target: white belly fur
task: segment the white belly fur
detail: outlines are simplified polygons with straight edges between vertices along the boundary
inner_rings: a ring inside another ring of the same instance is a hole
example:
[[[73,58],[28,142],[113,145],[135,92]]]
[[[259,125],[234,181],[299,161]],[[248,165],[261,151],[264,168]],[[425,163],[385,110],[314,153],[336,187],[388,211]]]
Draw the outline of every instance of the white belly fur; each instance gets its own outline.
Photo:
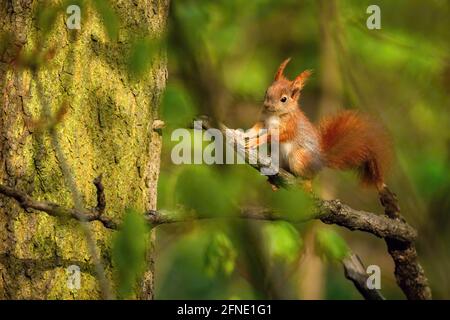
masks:
[[[293,148],[293,143],[291,142],[284,142],[286,143],[281,143],[279,149],[280,147],[280,162],[283,167],[289,167],[289,158],[292,152]]]
[[[266,127],[266,128],[271,129],[278,129],[280,124],[280,118],[277,116],[271,116],[265,121]]]
[[[286,142],[284,143],[280,143],[279,148],[280,163],[281,167],[286,168],[284,169],[289,169],[289,157],[292,151],[293,147],[293,146],[292,142]],[[272,116],[268,118],[267,118],[265,122],[266,127],[270,130],[277,129],[279,129],[280,122],[280,118],[277,116]]]

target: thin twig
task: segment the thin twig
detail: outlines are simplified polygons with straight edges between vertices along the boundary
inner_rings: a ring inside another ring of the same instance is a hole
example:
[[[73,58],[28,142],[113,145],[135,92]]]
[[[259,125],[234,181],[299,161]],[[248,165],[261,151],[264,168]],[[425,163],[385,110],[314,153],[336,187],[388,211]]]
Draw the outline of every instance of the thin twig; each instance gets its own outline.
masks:
[[[378,289],[372,289],[368,288],[367,283],[368,276],[361,260],[356,254],[350,253],[347,257],[342,260],[342,265],[343,263],[345,277],[350,280],[361,294],[366,300],[386,300],[382,295]]]
[[[102,181],[103,175],[101,174],[93,180],[93,184],[95,185],[97,193],[97,205],[95,209],[97,212],[100,217],[104,212],[106,207],[106,199],[104,191],[104,187]]]
[[[106,228],[116,230],[118,227],[116,223],[110,219],[98,214],[96,208],[89,210],[84,209],[82,210],[78,210],[74,208],[66,208],[55,203],[44,201],[37,201],[24,192],[0,184],[0,193],[16,200],[22,208],[28,212],[29,209],[33,209],[39,211],[44,212],[51,216],[61,218],[72,218],[79,221],[100,221]]]

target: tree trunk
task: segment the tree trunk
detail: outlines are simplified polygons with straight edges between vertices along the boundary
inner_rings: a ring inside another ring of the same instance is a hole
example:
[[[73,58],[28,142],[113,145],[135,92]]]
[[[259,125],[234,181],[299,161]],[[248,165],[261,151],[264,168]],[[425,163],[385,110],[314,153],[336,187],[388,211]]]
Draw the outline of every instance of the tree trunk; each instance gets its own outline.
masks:
[[[126,56],[134,40],[146,36],[155,37],[164,31],[168,8],[168,1],[135,0],[131,1],[112,1],[114,10],[120,21],[117,41],[109,40],[104,25],[91,5],[83,5],[81,15],[81,30],[69,32],[65,23],[68,16],[64,11],[57,18],[54,26],[43,48],[55,47],[55,54],[36,75],[54,115],[62,106],[67,105],[67,111],[62,121],[57,126],[61,148],[70,167],[86,207],[96,207],[95,189],[92,180],[102,173],[107,205],[105,215],[120,220],[125,208],[131,207],[143,212],[149,209],[156,209],[156,193],[161,143],[160,133],[152,127],[157,115],[159,100],[167,77],[165,53],[158,53],[152,60],[150,70],[139,80],[133,80],[127,73]],[[13,68],[11,62],[14,58],[15,48],[22,47],[24,52],[31,52],[42,43],[35,22],[37,0],[7,0],[0,3],[0,29],[14,35],[14,43],[0,58],[1,107],[0,114],[0,183],[26,192],[37,199],[56,202],[67,207],[74,206],[70,191],[66,184],[48,134],[32,125],[43,116],[35,79],[29,69]],[[0,299],[95,299],[101,297],[92,258],[78,221],[58,219],[36,211],[26,212],[13,200],[0,195]],[[110,249],[113,231],[106,230],[100,222],[89,222],[104,265],[108,279],[112,280],[112,271]],[[140,298],[153,298],[153,263],[150,255]],[[78,290],[67,285],[67,267],[77,265],[81,271],[81,285]]]

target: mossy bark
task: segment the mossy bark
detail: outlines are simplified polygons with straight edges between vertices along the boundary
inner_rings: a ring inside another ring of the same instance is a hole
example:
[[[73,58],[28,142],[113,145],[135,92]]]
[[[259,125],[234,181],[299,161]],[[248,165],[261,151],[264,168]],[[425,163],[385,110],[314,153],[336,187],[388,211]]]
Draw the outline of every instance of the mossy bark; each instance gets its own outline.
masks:
[[[101,20],[91,5],[83,6],[81,14],[81,30],[69,31],[65,23],[68,16],[64,11],[59,15],[52,30],[43,43],[42,32],[35,24],[36,9],[39,1],[27,0],[7,0],[0,3],[0,29],[11,33],[15,39],[0,59],[1,106],[0,115],[0,180],[3,184],[25,191],[37,199],[56,202],[65,206],[73,206],[71,194],[65,183],[48,134],[39,132],[31,123],[43,116],[35,79],[27,68],[13,67],[12,61],[19,46],[24,53],[33,53],[36,48],[43,46],[42,50],[54,48],[55,55],[36,72],[45,96],[54,114],[63,105],[69,106],[62,122],[57,125],[62,149],[74,175],[86,207],[95,207],[95,189],[92,182],[97,175],[103,174],[107,205],[105,214],[119,220],[125,208],[132,207],[143,212],[156,207],[156,193],[161,143],[160,134],[151,127],[157,117],[159,100],[167,79],[166,60],[163,52],[157,53],[153,58],[148,72],[140,79],[133,79],[127,71],[127,57],[133,42],[141,37],[156,37],[164,32],[169,1],[140,0],[111,2],[120,22],[117,40],[109,39]],[[92,260],[85,239],[77,221],[56,219],[40,212],[26,212],[13,200],[0,195],[0,299],[92,299],[101,298]],[[91,222],[90,226],[101,254],[108,278],[112,279],[110,248],[113,231],[107,230],[99,222]],[[72,264],[81,268],[81,286],[78,290],[68,288],[66,270]],[[149,256],[149,264],[140,298],[153,298],[152,260]]]

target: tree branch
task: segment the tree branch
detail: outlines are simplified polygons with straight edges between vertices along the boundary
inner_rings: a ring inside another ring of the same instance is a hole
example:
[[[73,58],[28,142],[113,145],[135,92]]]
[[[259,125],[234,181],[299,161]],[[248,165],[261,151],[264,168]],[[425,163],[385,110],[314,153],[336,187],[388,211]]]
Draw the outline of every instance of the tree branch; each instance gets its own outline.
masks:
[[[416,235],[415,230],[408,225],[400,221],[393,221],[386,217],[377,215],[373,213],[355,210],[337,200],[324,200],[317,203],[316,212],[312,218],[319,219],[325,223],[330,224],[336,224],[344,227],[350,230],[358,230],[371,233],[378,237],[383,238],[389,237],[401,241],[411,241],[415,239]],[[235,218],[273,221],[278,220],[288,221],[292,223],[305,222],[303,221],[289,220],[288,218],[277,215],[278,214],[269,208],[257,207],[243,207]],[[210,219],[213,217],[207,216],[173,216],[170,212],[153,210],[146,213],[146,219],[151,225],[155,226],[159,225],[203,219]]]
[[[92,210],[77,210],[73,208],[65,208],[55,203],[44,201],[38,201],[29,196],[24,192],[0,184],[0,193],[16,200],[23,209],[27,210],[32,209],[44,212],[51,216],[58,217],[69,217],[81,221],[100,221],[106,228],[113,229],[117,229],[117,224],[110,219],[99,214],[96,208]]]
[[[401,241],[413,241],[416,236],[415,230],[408,225],[400,221],[393,221],[386,217],[367,212],[355,210],[337,200],[324,200],[317,203],[316,211],[314,218],[319,219],[328,224],[336,224],[352,230],[358,230],[368,232],[382,238],[389,238]],[[10,197],[16,200],[23,209],[32,209],[45,212],[51,216],[58,217],[70,217],[77,220],[94,221],[100,221],[106,228],[113,229],[118,229],[118,224],[112,220],[98,213],[104,211],[105,200],[102,186],[97,185],[97,195],[100,200],[95,208],[88,210],[79,211],[73,208],[66,208],[55,203],[44,201],[38,201],[21,191],[0,184],[0,194]],[[145,217],[148,223],[152,226],[203,219],[208,219],[213,218],[208,216],[174,216],[171,212],[153,210],[146,213]],[[235,218],[272,221],[279,220],[288,221],[288,218],[277,215],[278,214],[269,208],[257,207],[245,207],[240,209],[240,213]],[[289,222],[295,223],[304,222],[300,221],[289,220]]]
[[[350,255],[342,260],[342,265],[343,263],[345,277],[350,280],[361,294],[366,300],[385,300],[379,290],[375,289],[371,289],[367,287],[367,282],[368,276],[361,260],[356,254],[350,252]]]
[[[416,230],[406,223],[399,220],[393,220],[387,217],[364,211],[356,210],[344,204],[339,200],[316,200],[317,212],[315,218],[319,219],[326,224],[335,224],[346,228],[353,231],[357,230],[370,233],[380,238],[390,238],[402,241],[410,242],[415,240],[417,236]]]

